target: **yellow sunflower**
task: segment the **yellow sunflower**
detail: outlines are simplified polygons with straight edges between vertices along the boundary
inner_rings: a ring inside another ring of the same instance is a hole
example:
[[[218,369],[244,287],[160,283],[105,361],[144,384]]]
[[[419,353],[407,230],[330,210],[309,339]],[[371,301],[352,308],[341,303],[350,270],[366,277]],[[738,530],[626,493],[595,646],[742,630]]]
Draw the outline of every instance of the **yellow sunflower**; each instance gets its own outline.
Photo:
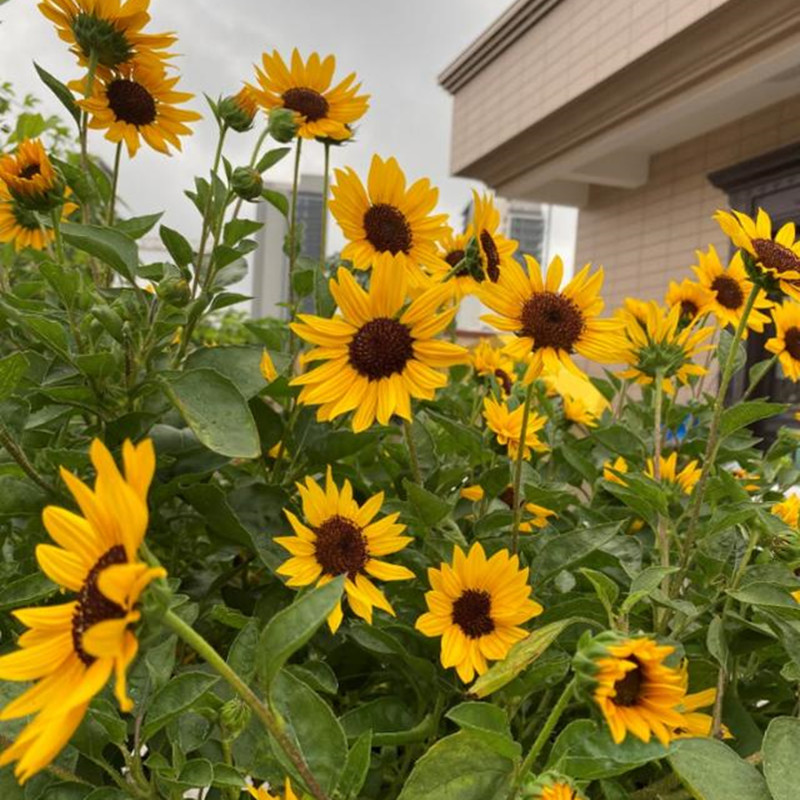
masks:
[[[33,210],[21,206],[10,194],[4,183],[0,180],[0,243],[13,243],[14,247],[17,252],[27,247],[36,250],[44,250],[54,238],[54,233],[51,228],[44,228]],[[74,203],[64,203],[61,212],[62,221],[66,220],[77,207]]]
[[[351,126],[367,112],[369,95],[358,95],[361,83],[355,83],[357,74],[351,73],[335,86],[331,87],[336,62],[333,54],[321,59],[319,53],[313,52],[305,63],[296,47],[292,52],[290,69],[278,52],[262,54],[263,71],[256,66],[256,76],[261,89],[255,89],[257,99],[261,106],[269,111],[275,108],[287,108],[295,113],[299,136],[306,139],[325,138],[342,141],[352,137]]]
[[[704,286],[686,278],[680,284],[671,280],[665,299],[667,307],[671,309],[674,305],[679,305],[681,309],[680,316],[683,321],[692,321],[708,312],[707,308],[714,298],[713,294]]]
[[[565,415],[570,421],[582,422],[593,427],[610,404],[600,391],[586,377],[577,375],[570,370],[560,366],[558,373],[546,373],[542,376],[549,396],[559,395],[563,399]]]
[[[402,276],[387,269],[373,270],[369,292],[365,292],[346,269],[340,268],[336,279],[330,280],[330,289],[342,313],[330,319],[301,313],[291,327],[299,337],[317,346],[305,355],[304,360],[328,362],[294,379],[290,385],[303,387],[298,398],[300,403],[320,406],[317,415],[318,420],[329,420],[355,409],[351,427],[358,433],[371,426],[376,419],[384,426],[394,414],[411,421],[411,398],[433,399],[436,389],[447,385],[447,376],[439,369],[467,361],[467,350],[461,346],[433,338],[448,326],[457,311],[454,307],[439,312],[440,306],[450,298],[449,290],[443,285],[432,286],[406,306],[406,282]]]
[[[517,340],[505,348],[515,360],[529,360],[523,382],[528,384],[545,370],[556,374],[562,365],[579,375],[585,376],[571,358],[575,353],[601,363],[611,363],[623,360],[625,341],[621,334],[623,326],[619,320],[597,318],[603,307],[599,292],[603,279],[602,268],[590,276],[588,263],[562,290],[563,264],[558,256],[550,264],[544,282],[539,262],[526,254],[527,271],[511,258],[497,283],[486,281],[481,284],[479,298],[497,314],[482,317],[497,329],[516,334]]]
[[[341,254],[343,259],[350,259],[357,270],[384,265],[407,274],[411,288],[427,284],[429,279],[421,267],[437,272],[450,270],[439,251],[439,244],[447,235],[446,214],[432,214],[438,200],[438,191],[427,178],[419,179],[407,188],[405,175],[394,158],[384,160],[376,155],[372,158],[366,189],[353,169],[335,170],[336,182],[333,186],[329,207],[348,241]]]
[[[680,726],[672,730],[672,738],[676,739],[691,738],[703,738],[712,736],[713,726],[713,717],[707,713],[703,713],[697,710],[711,706],[715,703],[717,691],[714,687],[691,694],[686,694],[678,707],[678,711],[682,714],[683,721]],[[729,729],[723,725],[721,729],[723,739],[729,739],[733,737]],[[683,667],[684,679],[684,691],[688,683],[688,675]]]
[[[116,696],[122,711],[130,711],[133,705],[126,688],[126,670],[139,648],[130,626],[140,618],[135,604],[150,581],[167,573],[138,561],[137,554],[148,524],[147,493],[155,468],[155,455],[150,439],[135,446],[126,440],[123,450],[124,477],[119,471],[110,453],[98,439],[91,444],[90,455],[97,473],[94,490],[64,468],[60,472],[83,515],[50,505],[43,511],[43,524],[57,545],[39,544],[35,555],[42,570],[54,583],[76,594],[76,598],[60,605],[15,610],[12,614],[29,629],[18,638],[19,650],[0,657],[0,680],[37,682],[0,711],[0,721],[36,714],[0,758],[0,767],[16,761],[15,774],[22,783],[55,759],[79,725],[92,699],[114,674]]]
[[[792,599],[793,598],[796,602],[800,603],[800,590],[795,590],[797,591],[791,592]]]
[[[615,461],[607,460],[603,465],[603,479],[625,486],[627,485],[621,475],[627,473],[629,469],[627,462],[622,456],[618,456]]]
[[[524,505],[524,509],[530,517],[521,521],[519,529],[522,532],[532,532],[535,527],[541,529],[549,525],[550,519],[556,512],[539,505],[529,502]],[[479,485],[465,486],[460,491],[460,497],[475,502],[480,502],[485,496],[484,489]],[[514,493],[513,486],[509,485],[497,498],[502,501],[512,510],[514,506]]]
[[[155,63],[159,63],[171,57],[165,50],[177,40],[171,33],[152,34],[142,32],[151,19],[148,11],[150,0],[42,0],[38,6],[43,15],[55,24],[58,36],[73,47],[69,49],[77,56],[81,65],[88,66],[93,55],[98,65],[108,68],[113,68],[135,57]]]
[[[278,377],[278,372],[267,349],[263,348],[259,366],[261,375],[267,383],[270,383]]]
[[[496,435],[497,441],[501,446],[506,446],[508,454],[511,459],[516,459],[521,441],[524,407],[520,405],[512,411],[506,402],[502,402],[492,397],[486,397],[483,404],[484,408],[483,414],[491,431]],[[548,418],[530,411],[526,430],[523,457],[529,458],[532,450],[539,452],[545,452],[550,448],[539,439],[537,434],[546,424]]]
[[[760,491],[761,487],[760,485],[761,477],[756,473],[751,473],[744,469],[739,467],[731,469],[731,474],[739,481],[744,483],[744,488],[746,491],[751,493]]]
[[[15,152],[0,157],[0,183],[4,183],[10,196],[23,208],[45,212],[49,211],[63,202],[64,186],[48,157],[39,139],[24,139]]]
[[[143,139],[152,148],[169,156],[169,145],[181,150],[180,136],[190,135],[192,131],[185,123],[202,119],[200,113],[177,107],[194,96],[189,93],[176,91],[175,87],[179,80],[178,76],[168,76],[160,65],[143,62],[137,58],[121,66],[117,71],[99,70],[93,83],[91,96],[77,103],[91,115],[89,128],[106,131],[105,138],[114,143],[125,143],[131,158],[135,155]],[[86,79],[69,84],[73,88],[84,89]]]
[[[800,526],[800,496],[795,494],[791,494],[786,496],[784,500],[773,505],[770,512],[781,519],[789,526],[797,530]]]
[[[429,637],[442,636],[440,661],[444,668],[455,667],[460,679],[465,683],[488,670],[488,661],[504,659],[513,644],[526,637],[527,631],[520,626],[543,611],[542,607],[530,598],[531,588],[528,582],[529,568],[520,569],[518,557],[502,549],[487,559],[480,543],[474,543],[466,555],[458,545],[454,549],[452,564],[442,563],[439,568],[428,568],[428,577],[432,590],[425,594],[428,611],[416,621],[416,628]]]
[[[778,280],[782,291],[800,301],[800,240],[795,239],[796,231],[794,223],[788,221],[773,236],[772,221],[767,213],[759,207],[755,219],[739,211],[728,212],[720,210],[713,216],[734,245],[748,252],[764,272],[768,273]]]
[[[254,800],[281,800],[280,794],[271,794],[269,784],[265,784],[260,787],[246,786],[248,792]],[[287,777],[285,780],[283,796],[282,800],[298,800],[297,796],[294,792],[291,785],[290,779]]]
[[[571,783],[564,779],[560,778],[547,783],[540,788],[534,796],[538,800],[585,800],[585,796],[576,789]]]
[[[296,535],[273,539],[293,555],[277,569],[278,574],[288,576],[287,586],[298,587],[314,584],[321,586],[340,575],[345,575],[345,591],[350,607],[357,615],[371,624],[374,606],[394,615],[394,610],[384,594],[372,582],[369,577],[390,581],[413,579],[414,573],[402,566],[392,564],[375,558],[401,551],[413,538],[401,535],[406,526],[398,523],[399,511],[372,522],[384,502],[384,492],[373,495],[361,506],[354,500],[351,483],[346,480],[340,490],[334,482],[331,467],[328,466],[324,491],[312,477],[307,477],[305,484],[298,483],[305,523],[288,509],[284,511]],[[344,617],[339,604],[327,619],[331,631],[336,632]]]
[[[707,252],[696,251],[699,265],[693,268],[703,288],[712,296],[705,309],[713,312],[722,327],[730,325],[735,328],[739,325],[747,300],[754,285],[748,278],[743,259],[740,251],[736,251],[730,261],[728,267],[724,267],[715,248],[711,244]],[[764,291],[760,289],[747,320],[747,326],[742,336],[747,336],[747,328],[761,333],[770,318],[758,309],[769,309],[775,304],[768,299]]]
[[[470,351],[470,361],[477,375],[485,377],[495,377],[502,390],[506,395],[510,394],[516,376],[515,371],[515,365],[513,359],[507,355],[504,348],[495,347],[490,338],[484,337]]]
[[[775,326],[775,335],[766,342],[765,349],[777,356],[785,377],[795,382],[800,381],[800,303],[787,300],[783,304],[775,306],[772,310],[772,319]]]
[[[440,261],[429,268],[434,278],[442,279],[449,274],[453,267],[457,266],[465,257],[469,242],[473,235],[471,225],[464,234],[456,234],[449,228],[439,243],[439,251]],[[457,300],[476,293],[479,284],[466,268],[462,269],[449,278],[448,282],[453,289]]]
[[[583,399],[565,395],[562,399],[564,416],[567,421],[577,424],[581,424],[588,428],[596,427],[599,421],[594,412]]]
[[[594,656],[593,699],[600,709],[609,727],[614,743],[621,744],[629,732],[644,742],[649,742],[653,734],[665,746],[675,737],[673,731],[684,725],[684,716],[677,710],[685,698],[685,687],[681,669],[667,666],[664,661],[675,652],[673,647],[660,645],[647,636],[620,639],[618,643],[605,645],[603,654]]]
[[[698,460],[691,460],[681,471],[677,470],[678,452],[674,451],[666,458],[660,455],[660,478],[662,482],[672,483],[680,487],[684,493],[691,494],[694,487],[699,480],[702,472],[698,465]],[[654,462],[652,458],[647,458],[645,474],[649,477],[654,479]]]
[[[513,255],[518,247],[518,242],[509,239],[499,232],[500,220],[500,215],[490,194],[480,196],[477,191],[473,190],[472,219],[469,227],[471,234],[476,236],[479,244],[481,264],[486,277],[491,283],[496,283],[507,267],[511,264],[516,264]]]
[[[673,378],[682,384],[688,383],[690,377],[706,374],[707,369],[692,360],[699,353],[711,349],[711,345],[701,345],[714,331],[709,327],[697,329],[693,322],[680,328],[681,308],[677,304],[667,312],[653,300],[645,304],[643,319],[626,307],[617,311],[617,318],[624,323],[628,340],[627,351],[624,358],[631,365],[628,369],[619,373],[620,377],[633,380],[637,383],[645,385],[653,383],[656,373],[660,370],[663,377],[662,389],[671,394],[675,389]]]

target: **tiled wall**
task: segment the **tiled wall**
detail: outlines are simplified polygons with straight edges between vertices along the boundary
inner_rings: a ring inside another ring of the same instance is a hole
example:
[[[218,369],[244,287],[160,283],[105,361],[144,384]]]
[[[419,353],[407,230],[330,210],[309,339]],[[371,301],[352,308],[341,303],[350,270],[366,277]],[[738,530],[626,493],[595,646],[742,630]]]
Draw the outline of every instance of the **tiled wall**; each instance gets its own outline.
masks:
[[[588,205],[579,212],[576,263],[578,267],[587,261],[604,265],[606,275],[604,295],[607,309],[614,309],[627,296],[662,299],[670,280],[690,276],[696,248],[714,244],[722,254],[727,254],[727,241],[711,216],[716,209],[726,205],[726,196],[711,185],[707,178],[708,173],[795,142],[800,143],[800,95],[651,157],[649,181],[645,186],[634,190],[592,186]]]
[[[457,92],[454,104],[453,120],[452,167],[455,172],[506,141],[727,1],[723,0],[565,0]]]

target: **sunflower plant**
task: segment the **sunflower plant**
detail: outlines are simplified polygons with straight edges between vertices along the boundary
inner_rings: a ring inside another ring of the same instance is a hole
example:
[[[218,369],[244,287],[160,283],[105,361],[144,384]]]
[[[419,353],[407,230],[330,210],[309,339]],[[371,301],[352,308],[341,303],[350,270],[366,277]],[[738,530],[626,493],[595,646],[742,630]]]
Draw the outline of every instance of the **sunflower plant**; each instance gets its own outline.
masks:
[[[236,800],[647,800],[788,800],[799,786],[800,596],[800,507],[797,410],[764,396],[763,377],[800,380],[800,249],[793,224],[775,225],[766,212],[718,211],[731,253],[700,247],[664,298],[628,298],[619,310],[604,307],[604,270],[588,263],[569,275],[560,257],[541,263],[505,234],[496,197],[476,191],[463,231],[437,207],[439,193],[428,177],[408,175],[392,153],[374,154],[365,174],[346,166],[360,126],[369,124],[369,96],[343,56],[302,52],[253,54],[256,69],[205,108],[181,86],[180,33],[152,30],[149,0],[43,0],[37,7],[75,58],[73,73],[56,77],[38,53],[38,75],[63,105],[66,124],[0,92],[0,724],[1,800]],[[185,192],[197,226],[180,231],[164,225],[158,208],[131,217],[122,201],[142,148],[158,152],[166,173],[201,124],[217,132],[212,162]],[[347,244],[336,260],[299,254],[297,179],[288,199],[264,188],[271,168],[287,156],[298,169],[311,148],[320,148],[324,167],[323,220],[339,225]],[[253,209],[268,202],[286,217],[287,299],[272,318],[248,319],[235,289],[258,245]],[[494,335],[470,340],[455,328],[464,296],[481,299]],[[231,162],[228,147],[236,136],[253,145],[246,163]],[[145,256],[143,237],[160,240],[164,253],[153,263]],[[111,164],[93,153],[99,136],[113,144]]]

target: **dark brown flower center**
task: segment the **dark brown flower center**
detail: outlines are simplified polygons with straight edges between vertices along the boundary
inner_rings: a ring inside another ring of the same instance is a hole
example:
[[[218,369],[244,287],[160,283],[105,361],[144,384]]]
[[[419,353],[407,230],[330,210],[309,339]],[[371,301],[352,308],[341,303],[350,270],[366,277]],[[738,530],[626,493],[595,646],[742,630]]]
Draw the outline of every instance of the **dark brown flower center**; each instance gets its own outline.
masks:
[[[400,252],[408,253],[412,245],[412,232],[405,215],[398,209],[390,204],[378,203],[370,206],[364,214],[363,223],[367,238],[376,250],[380,252],[389,252],[394,255]]]
[[[488,231],[482,229],[479,238],[480,243],[486,258],[486,275],[493,283],[497,282],[500,276],[500,258],[499,253],[493,238]]]
[[[758,259],[765,268],[772,270],[779,274],[788,271],[800,271],[800,257],[787,247],[769,239],[753,239],[752,244]]]
[[[615,682],[614,686],[615,694],[613,701],[615,705],[627,707],[633,706],[638,703],[640,696],[640,692],[644,677],[642,672],[642,668],[636,658],[628,658],[636,663],[636,667],[625,675],[625,677]]]
[[[690,319],[694,319],[699,310],[697,305],[691,300],[683,299],[680,304],[681,306],[681,316]]]
[[[40,167],[41,166],[37,163],[26,165],[19,173],[19,177],[23,179],[29,180],[41,173]]]
[[[578,306],[570,299],[558,293],[544,291],[534,293],[523,305],[521,316],[522,327],[521,334],[534,339],[533,351],[547,347],[565,350],[572,354],[575,345],[582,335],[585,324],[583,316]]]
[[[362,571],[369,558],[366,539],[360,527],[350,520],[338,515],[326,519],[316,530],[315,556],[322,569],[323,574],[330,575],[346,574],[353,581],[356,575]]]
[[[106,92],[108,103],[117,120],[139,127],[151,124],[157,116],[155,99],[143,85],[133,80],[119,78],[114,80],[108,85]]]
[[[716,277],[711,285],[711,289],[717,292],[716,298],[718,303],[727,309],[734,310],[741,308],[744,302],[744,295],[739,283],[735,279],[725,275],[721,275]]]
[[[514,509],[514,499],[515,495],[513,486],[508,486],[498,495],[499,499],[507,505],[510,509]]]
[[[101,572],[109,566],[128,562],[124,546],[116,545],[106,552],[90,570],[78,595],[76,608],[72,620],[72,637],[74,650],[82,662],[88,667],[95,661],[95,657],[85,652],[82,645],[83,634],[94,625],[107,620],[124,618],[126,612],[122,607],[107,598],[98,588],[98,579]]]
[[[462,249],[455,249],[445,255],[444,259],[450,267],[456,267],[464,258],[466,252]],[[469,271],[465,266],[454,274],[459,277],[469,275]]]
[[[789,327],[786,331],[784,335],[786,351],[790,354],[793,359],[800,361],[800,330],[796,327]]]
[[[303,115],[308,122],[313,122],[325,117],[329,109],[329,104],[325,97],[316,91],[308,88],[289,88],[282,96],[284,107]]]
[[[402,372],[408,361],[413,358],[413,339],[407,326],[396,320],[385,317],[378,317],[364,324],[354,336],[349,345],[349,360],[352,367],[360,374],[371,380],[378,380]]]
[[[494,374],[506,394],[510,394],[512,389],[512,382],[510,376],[504,370],[497,368],[499,369],[495,369]]]
[[[489,634],[495,629],[495,625],[490,615],[491,607],[491,598],[488,592],[482,590],[466,589],[453,604],[452,613],[452,622],[459,626],[467,637],[474,639]]]

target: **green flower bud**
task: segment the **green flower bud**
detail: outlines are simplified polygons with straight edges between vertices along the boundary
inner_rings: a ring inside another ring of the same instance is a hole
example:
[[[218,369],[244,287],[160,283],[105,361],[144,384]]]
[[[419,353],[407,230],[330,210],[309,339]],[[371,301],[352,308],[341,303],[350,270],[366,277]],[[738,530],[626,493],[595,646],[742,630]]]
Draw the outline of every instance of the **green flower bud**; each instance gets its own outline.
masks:
[[[251,88],[246,85],[235,95],[226,97],[219,103],[218,112],[221,119],[228,127],[237,132],[245,132],[252,127],[257,108],[255,97]]]
[[[250,201],[254,200],[260,196],[263,190],[263,181],[259,172],[255,169],[251,167],[239,167],[234,170],[231,180],[231,185],[234,191],[240,198]]]
[[[275,108],[270,111],[268,124],[269,132],[273,139],[281,143],[287,143],[293,140],[297,133],[299,127],[296,123],[295,118],[295,113],[289,109],[285,108]]]
[[[185,279],[177,277],[168,277],[159,282],[156,288],[156,293],[159,298],[166,303],[176,306],[181,307],[188,303],[191,298],[191,291],[188,283]]]
[[[240,698],[237,697],[230,700],[223,705],[219,714],[219,724],[223,730],[223,734],[226,740],[230,741],[235,739],[244,731],[251,717],[251,708]]]

